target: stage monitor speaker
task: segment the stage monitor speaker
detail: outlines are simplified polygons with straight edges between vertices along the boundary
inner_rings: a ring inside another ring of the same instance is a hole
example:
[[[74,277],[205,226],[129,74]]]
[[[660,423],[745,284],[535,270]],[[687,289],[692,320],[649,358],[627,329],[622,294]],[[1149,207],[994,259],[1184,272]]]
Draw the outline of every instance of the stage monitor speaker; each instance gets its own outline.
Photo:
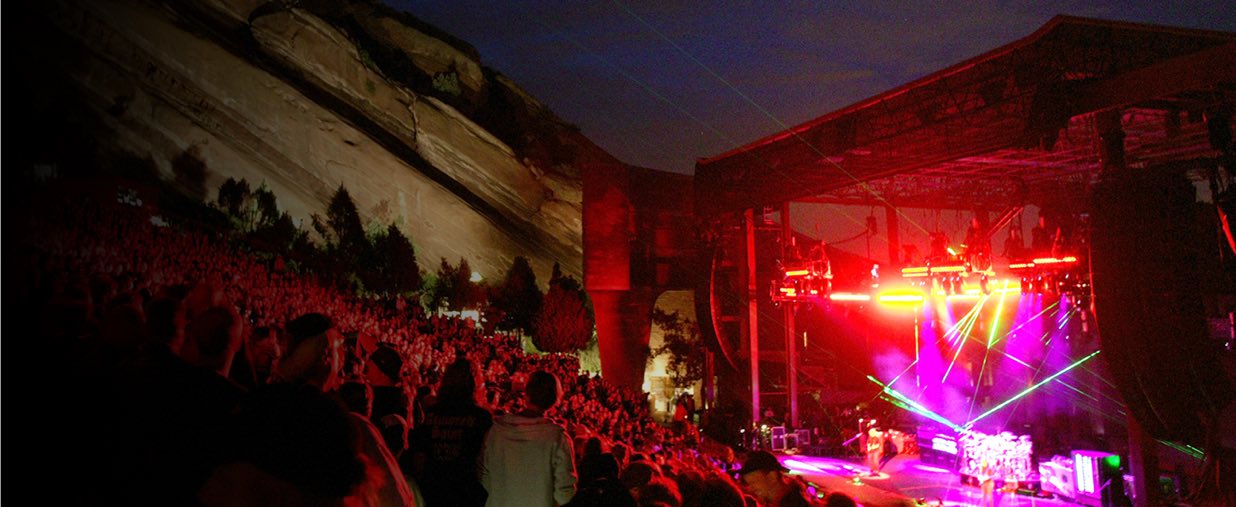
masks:
[[[774,451],[784,451],[787,449],[786,440],[786,431],[784,426],[771,427],[770,448]]]
[[[1121,456],[1099,451],[1085,451],[1073,450],[1076,495],[1075,500],[1080,504],[1102,507],[1123,507],[1128,500],[1125,494],[1125,484]]]
[[[1091,261],[1095,313],[1102,351],[1109,372],[1133,416],[1155,438],[1199,444],[1205,439],[1199,414],[1216,413],[1231,399],[1233,390],[1213,352],[1207,349],[1207,330],[1200,287],[1199,256],[1207,240],[1195,224],[1195,189],[1183,174],[1165,169],[1111,171],[1095,186],[1093,196]]]
[[[770,449],[773,451],[782,451],[782,452],[786,450],[786,439],[784,434],[779,436],[772,436],[770,440]]]

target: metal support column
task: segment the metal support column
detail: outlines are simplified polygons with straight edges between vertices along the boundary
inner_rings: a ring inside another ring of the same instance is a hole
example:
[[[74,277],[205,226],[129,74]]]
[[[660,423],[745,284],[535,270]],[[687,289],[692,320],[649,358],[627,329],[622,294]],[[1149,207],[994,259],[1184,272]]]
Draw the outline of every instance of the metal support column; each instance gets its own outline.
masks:
[[[747,283],[746,298],[748,309],[748,327],[750,360],[749,365],[751,376],[752,413],[753,425],[758,423],[761,416],[759,368],[760,366],[758,328],[758,307],[756,283],[755,236],[754,210],[749,208],[745,210],[743,219],[745,244],[746,279]]]
[[[797,375],[798,359],[794,315],[796,303],[791,301],[784,304],[784,321],[786,356],[786,369],[790,415],[789,425],[793,428],[799,428],[798,393],[798,379]],[[787,201],[782,204],[781,215],[783,242],[783,259],[791,253],[784,249],[792,243],[793,233],[790,218],[790,203]]]

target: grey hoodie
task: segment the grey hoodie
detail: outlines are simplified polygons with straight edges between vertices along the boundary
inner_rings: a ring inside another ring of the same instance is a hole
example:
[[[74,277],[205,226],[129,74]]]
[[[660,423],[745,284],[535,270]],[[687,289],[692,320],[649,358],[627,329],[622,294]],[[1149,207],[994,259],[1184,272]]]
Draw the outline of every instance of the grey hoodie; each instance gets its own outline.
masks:
[[[549,507],[566,504],[574,497],[576,481],[572,444],[563,427],[544,417],[530,417],[508,414],[496,418],[492,427],[486,436],[482,459],[481,482],[488,492],[487,507]]]

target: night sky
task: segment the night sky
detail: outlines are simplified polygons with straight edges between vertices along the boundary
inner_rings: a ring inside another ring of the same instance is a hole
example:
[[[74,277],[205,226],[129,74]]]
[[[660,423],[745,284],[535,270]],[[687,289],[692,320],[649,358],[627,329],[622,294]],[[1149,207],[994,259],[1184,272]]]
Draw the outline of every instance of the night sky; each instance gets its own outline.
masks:
[[[468,0],[385,0],[476,46],[485,65],[504,73],[603,148],[626,163],[664,171],[693,174],[695,160],[716,155],[854,103],[1032,34],[1056,14],[1236,32],[1236,10],[1230,0],[1108,2],[1104,1],[920,2],[884,1],[778,2],[685,2],[669,0],[630,2],[565,2],[561,1],[499,2]],[[885,257],[887,233],[882,211],[848,206],[799,204],[793,209],[795,229],[844,249],[871,257]],[[970,212],[903,210],[902,241],[926,244],[928,230],[943,230],[958,242],[970,220]],[[869,213],[880,223],[877,235],[862,236]],[[1038,208],[1029,207],[1022,221],[1024,234],[1035,223]],[[997,246],[1007,233],[1001,231],[992,238]]]
[[[484,64],[509,76],[565,120],[581,127],[584,134],[626,163],[661,170],[692,174],[695,159],[712,156],[822,115],[1029,35],[1057,14],[1236,32],[1236,9],[1230,1],[1100,1],[930,2],[874,1],[760,2],[695,1],[577,2],[552,1],[502,2],[467,0],[387,0],[390,5],[409,12],[476,46]]]

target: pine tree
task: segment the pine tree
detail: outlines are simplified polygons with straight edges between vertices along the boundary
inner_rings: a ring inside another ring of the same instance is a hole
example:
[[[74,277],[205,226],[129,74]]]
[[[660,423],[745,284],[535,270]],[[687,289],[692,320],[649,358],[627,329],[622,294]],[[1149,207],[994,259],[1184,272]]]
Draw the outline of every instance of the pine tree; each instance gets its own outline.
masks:
[[[284,211],[273,222],[254,231],[248,235],[250,242],[262,249],[275,253],[285,255],[291,254],[296,244],[302,240],[308,234],[296,227],[290,215]]]
[[[377,264],[375,249],[366,234],[358,211],[354,202],[346,188],[342,184],[331,198],[326,211],[326,222],[335,241],[327,245],[329,254],[333,259],[333,278],[337,283],[348,284],[359,282],[365,288],[375,292],[382,292],[384,283],[374,268]]]
[[[433,278],[433,283],[428,292],[428,306],[431,312],[435,312],[448,302],[451,292],[451,288],[455,275],[455,269],[443,256]]]
[[[471,280],[472,271],[466,259],[461,258],[459,264],[451,272],[447,301],[448,309],[452,311],[460,311],[471,308],[477,308],[482,298],[477,284]]]
[[[591,339],[595,322],[584,293],[567,287],[562,283],[554,283],[550,288],[544,299],[542,307],[534,320],[533,342],[539,350],[546,352],[571,352],[583,349]]]
[[[333,243],[329,228],[326,224],[325,220],[319,215],[316,212],[311,215],[311,224],[313,229],[322,239],[325,242],[329,245]]]
[[[242,217],[245,204],[250,195],[250,188],[248,182],[243,178],[239,180],[230,177],[220,185],[216,199],[216,205],[221,209],[233,217],[238,219]]]
[[[563,274],[559,263],[555,262],[552,269],[551,277],[549,283],[551,287],[557,285],[573,291],[582,291],[583,289],[581,284],[575,278]]]
[[[422,279],[416,260],[414,248],[411,242],[393,222],[388,227],[385,235],[380,238],[376,245],[382,273],[384,275],[388,291],[400,294],[420,290]]]
[[[256,224],[257,228],[269,227],[273,225],[282,218],[278,208],[276,195],[264,184],[252,193],[255,202]]]
[[[493,307],[502,315],[496,327],[506,330],[522,329],[526,331],[531,330],[533,320],[540,309],[544,296],[538,288],[535,275],[527,258],[522,256],[517,256],[508,270],[502,283],[496,287],[492,299]]]
[[[336,243],[340,249],[353,257],[353,261],[357,260],[361,251],[368,242],[359,213],[353,200],[345,187],[340,185],[328,204],[326,221],[334,235]]]

